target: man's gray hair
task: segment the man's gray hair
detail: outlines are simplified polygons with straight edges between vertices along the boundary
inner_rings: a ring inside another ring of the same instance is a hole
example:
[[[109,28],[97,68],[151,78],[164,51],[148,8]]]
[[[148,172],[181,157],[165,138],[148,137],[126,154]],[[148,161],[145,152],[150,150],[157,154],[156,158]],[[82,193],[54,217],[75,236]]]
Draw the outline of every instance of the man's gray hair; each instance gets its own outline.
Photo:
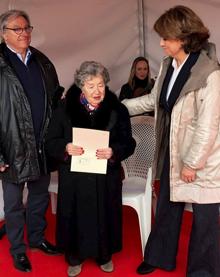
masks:
[[[76,70],[76,72],[74,76],[74,81],[77,86],[81,89],[84,85],[85,81],[93,77],[96,77],[97,75],[101,75],[104,81],[105,85],[110,81],[110,79],[108,71],[101,63],[93,61],[87,61],[83,62],[78,70]]]
[[[29,16],[28,15],[25,11],[19,10],[9,10],[5,12],[0,15],[0,29],[1,33],[3,32],[6,27],[8,23],[9,19],[20,17],[20,16],[25,18],[25,19],[28,23],[28,25],[31,25]]]

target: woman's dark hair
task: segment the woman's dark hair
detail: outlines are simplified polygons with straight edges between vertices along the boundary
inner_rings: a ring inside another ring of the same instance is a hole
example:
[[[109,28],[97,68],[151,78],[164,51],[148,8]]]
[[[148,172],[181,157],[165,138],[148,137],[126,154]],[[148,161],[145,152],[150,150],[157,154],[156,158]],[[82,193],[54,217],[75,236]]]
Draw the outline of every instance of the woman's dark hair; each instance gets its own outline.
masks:
[[[178,5],[168,10],[157,19],[154,25],[154,30],[164,39],[180,39],[183,43],[183,48],[186,53],[195,52],[199,51],[203,48],[204,44],[206,44],[210,35],[209,30],[205,26],[202,21],[196,13],[189,8],[184,6]]]
[[[148,83],[150,83],[151,82],[150,69],[148,60],[144,57],[140,56],[136,58],[135,58],[132,64],[129,77],[128,79],[128,83],[131,88],[134,89],[135,85],[135,77],[136,67],[138,62],[142,61],[146,62],[146,63],[148,67],[148,74],[147,79],[148,77]]]

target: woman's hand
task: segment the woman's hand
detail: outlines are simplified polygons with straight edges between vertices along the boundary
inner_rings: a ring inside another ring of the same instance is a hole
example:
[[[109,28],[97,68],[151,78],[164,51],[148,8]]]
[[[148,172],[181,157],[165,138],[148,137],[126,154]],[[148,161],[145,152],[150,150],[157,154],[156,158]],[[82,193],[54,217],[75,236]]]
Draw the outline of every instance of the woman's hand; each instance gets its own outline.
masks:
[[[83,154],[84,152],[83,148],[81,146],[73,145],[72,143],[68,143],[66,146],[66,153],[67,151],[68,155],[73,156],[79,156]]]
[[[110,148],[97,149],[96,153],[96,157],[99,159],[110,159],[113,155],[113,153],[112,148],[108,147]]]
[[[188,183],[193,182],[196,178],[196,170],[193,169],[185,166],[183,166],[181,173],[180,179],[181,178],[184,182]]]
[[[10,166],[7,164],[0,166],[0,172],[2,172],[6,171],[6,169]]]

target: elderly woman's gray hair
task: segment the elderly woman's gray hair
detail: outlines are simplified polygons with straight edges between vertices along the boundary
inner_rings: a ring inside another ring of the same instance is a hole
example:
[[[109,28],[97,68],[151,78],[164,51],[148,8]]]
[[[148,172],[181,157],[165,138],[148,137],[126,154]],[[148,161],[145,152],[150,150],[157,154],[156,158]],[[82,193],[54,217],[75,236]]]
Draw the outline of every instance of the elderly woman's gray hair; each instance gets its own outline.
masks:
[[[108,71],[102,64],[94,61],[87,61],[83,62],[78,70],[76,70],[76,72],[74,76],[74,81],[77,86],[81,89],[83,87],[86,80],[89,80],[99,75],[103,78],[105,85],[110,81],[110,79]]]

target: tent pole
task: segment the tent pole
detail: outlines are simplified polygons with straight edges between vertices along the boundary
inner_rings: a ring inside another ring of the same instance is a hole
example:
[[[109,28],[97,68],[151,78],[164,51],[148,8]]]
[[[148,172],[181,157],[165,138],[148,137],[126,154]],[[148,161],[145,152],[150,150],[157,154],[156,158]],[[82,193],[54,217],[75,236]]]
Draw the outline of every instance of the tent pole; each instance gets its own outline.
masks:
[[[15,9],[15,1],[14,0],[10,0],[9,2],[8,9],[9,10]]]
[[[139,36],[139,40],[140,46],[139,44],[140,51],[140,55],[146,57],[146,53],[145,36],[145,22],[144,5],[144,0],[138,0],[138,20]]]

